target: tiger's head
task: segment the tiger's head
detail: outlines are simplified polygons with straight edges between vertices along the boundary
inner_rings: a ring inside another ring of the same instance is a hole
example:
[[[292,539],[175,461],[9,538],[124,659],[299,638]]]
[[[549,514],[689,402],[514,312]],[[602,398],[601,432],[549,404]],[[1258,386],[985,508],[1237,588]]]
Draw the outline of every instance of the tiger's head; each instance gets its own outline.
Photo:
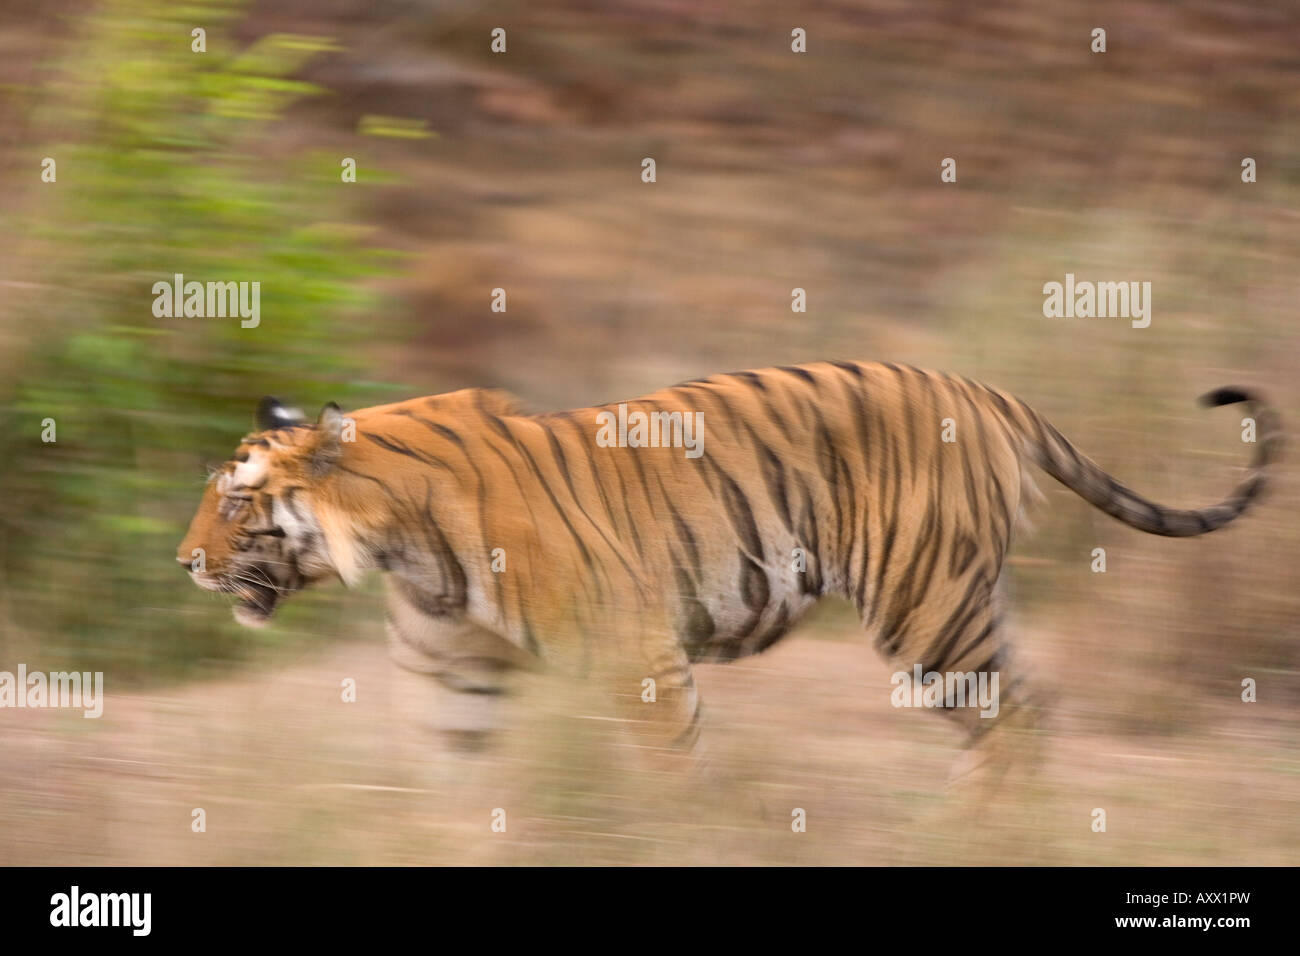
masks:
[[[308,424],[301,414],[268,396],[261,401],[256,412],[259,432],[244,438],[230,461],[213,471],[188,531],[178,549],[177,559],[200,588],[237,595],[234,618],[246,626],[264,626],[284,597],[316,581],[339,574],[319,512],[313,501],[315,490],[341,457],[341,432],[345,421],[337,405],[326,405],[315,425]]]

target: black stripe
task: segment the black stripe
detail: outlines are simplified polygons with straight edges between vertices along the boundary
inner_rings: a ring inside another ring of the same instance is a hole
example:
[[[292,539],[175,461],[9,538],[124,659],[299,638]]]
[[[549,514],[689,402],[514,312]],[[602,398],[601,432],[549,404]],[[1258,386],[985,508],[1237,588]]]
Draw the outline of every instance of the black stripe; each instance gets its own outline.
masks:
[[[421,451],[417,451],[399,439],[391,438],[370,433],[363,433],[363,437],[382,448],[388,451],[406,456],[422,463],[442,467],[446,467],[445,463]]]
[[[961,602],[938,631],[938,637],[924,656],[924,661],[923,670],[927,671],[940,669],[957,642],[976,615],[988,605],[988,586],[983,574],[975,574]]]
[[[745,425],[755,446],[759,461],[760,471],[772,503],[785,528],[793,535],[793,526],[787,494],[787,478],[784,466],[772,449],[757,436],[753,429]]]
[[[798,366],[782,366],[778,369],[799,378],[816,387],[817,383],[815,377],[805,368]]]
[[[734,478],[719,466],[714,459],[708,458],[713,471],[720,478],[723,502],[733,528],[749,556],[761,563],[766,561],[762,540],[753,517],[753,511],[747,498]]]

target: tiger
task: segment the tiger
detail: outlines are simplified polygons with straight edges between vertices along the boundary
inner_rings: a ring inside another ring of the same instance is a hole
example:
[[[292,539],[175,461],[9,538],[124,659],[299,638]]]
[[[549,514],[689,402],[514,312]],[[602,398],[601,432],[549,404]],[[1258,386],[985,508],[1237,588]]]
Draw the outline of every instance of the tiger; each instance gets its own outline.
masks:
[[[242,625],[264,626],[287,596],[331,578],[353,586],[372,568],[386,575],[386,635],[394,660],[460,698],[503,694],[507,675],[519,668],[548,669],[603,683],[628,712],[639,746],[656,753],[690,754],[700,737],[702,710],[692,668],[762,653],[787,635],[819,600],[833,596],[851,601],[871,646],[903,672],[999,676],[997,714],[944,700],[935,709],[956,722],[969,747],[1003,723],[1038,706],[1003,625],[1002,569],[1034,464],[1106,514],[1139,531],[1169,537],[1197,536],[1227,526],[1259,496],[1281,440],[1276,413],[1255,391],[1220,387],[1200,399],[1208,407],[1244,403],[1258,430],[1252,461],[1227,499],[1194,511],[1165,507],[1136,494],[1086,457],[1043,417],[1013,395],[959,376],[901,365],[839,361],[742,371],[689,381],[636,399],[564,412],[530,413],[507,391],[473,388],[352,411],[328,403],[314,422],[270,396],[258,403],[255,432],[243,438],[232,458],[214,471],[176,558],[199,587],[235,596],[234,615]],[[645,440],[645,422],[659,423],[659,441]]]

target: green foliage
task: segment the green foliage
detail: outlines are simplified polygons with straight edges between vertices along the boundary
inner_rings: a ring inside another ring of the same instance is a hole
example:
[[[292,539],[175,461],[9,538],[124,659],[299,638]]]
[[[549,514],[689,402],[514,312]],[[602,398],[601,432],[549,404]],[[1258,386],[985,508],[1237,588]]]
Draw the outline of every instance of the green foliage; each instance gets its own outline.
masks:
[[[58,181],[40,194],[55,197],[5,225],[39,243],[44,297],[22,321],[26,351],[0,377],[5,402],[0,499],[6,585],[5,658],[21,652],[32,665],[104,670],[117,679],[176,674],[214,657],[235,656],[248,637],[218,604],[190,584],[172,557],[206,478],[203,461],[222,461],[249,427],[255,401],[269,391],[308,407],[335,399],[353,404],[376,397],[359,350],[370,332],[359,313],[371,303],[361,281],[383,269],[381,253],[363,246],[364,230],[347,223],[348,186],[340,183],[338,158],[267,156],[276,124],[293,101],[322,91],[291,78],[308,58],[334,48],[327,39],[276,34],[238,51],[216,27],[240,13],[237,3],[185,5],[130,0],[108,4],[101,17],[87,24],[75,62],[61,65],[61,81],[49,90],[48,126],[74,138],[40,146],[58,162]],[[189,280],[261,282],[261,324],[243,329],[238,318],[155,318],[152,286],[180,272]],[[207,28],[207,53],[190,51],[193,25]],[[56,421],[57,443],[42,443],[40,422]],[[293,609],[287,623],[311,617],[311,610]]]

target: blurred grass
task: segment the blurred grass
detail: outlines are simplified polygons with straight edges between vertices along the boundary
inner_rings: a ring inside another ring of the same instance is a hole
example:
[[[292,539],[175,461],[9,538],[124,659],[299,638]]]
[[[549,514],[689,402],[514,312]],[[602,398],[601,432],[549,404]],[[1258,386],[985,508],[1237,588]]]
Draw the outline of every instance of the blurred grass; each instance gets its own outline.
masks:
[[[124,0],[108,3],[83,23],[72,55],[62,61],[59,81],[40,92],[47,109],[41,151],[57,159],[58,179],[6,225],[39,245],[41,293],[8,319],[27,333],[6,374],[0,493],[4,503],[7,657],[21,650],[44,666],[104,670],[121,682],[171,676],[238,653],[249,641],[204,596],[186,593],[166,560],[203,485],[205,461],[220,462],[251,424],[253,403],[264,392],[284,392],[308,406],[338,397],[360,402],[385,392],[359,383],[368,368],[354,350],[371,335],[362,315],[378,301],[362,282],[382,271],[378,251],[365,246],[331,162],[312,155],[269,169],[262,155],[289,103],[323,91],[309,83],[283,79],[332,45],[325,39],[273,34],[236,53],[216,25],[240,12],[237,3],[185,7]],[[244,330],[237,319],[153,317],[153,283],[178,273],[190,279],[261,282],[261,324]],[[192,53],[187,36],[191,22],[209,23],[208,53]],[[57,442],[42,443],[39,423],[49,417],[57,424]],[[307,618],[323,631],[324,612]]]

